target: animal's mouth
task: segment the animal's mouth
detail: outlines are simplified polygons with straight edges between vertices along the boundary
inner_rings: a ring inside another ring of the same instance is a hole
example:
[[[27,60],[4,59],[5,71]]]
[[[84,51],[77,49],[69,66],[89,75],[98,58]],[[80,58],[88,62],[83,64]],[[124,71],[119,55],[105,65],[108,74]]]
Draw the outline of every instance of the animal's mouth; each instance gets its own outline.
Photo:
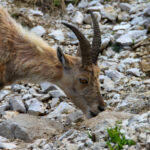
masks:
[[[91,111],[90,112],[91,118],[94,117],[98,116],[97,115],[97,114]]]
[[[90,111],[90,116],[87,118],[91,118],[95,117],[101,112],[105,111],[105,107],[99,106],[98,107],[99,112],[95,113],[97,112]]]
[[[105,111],[105,107],[101,106],[98,106],[98,110],[101,112]]]

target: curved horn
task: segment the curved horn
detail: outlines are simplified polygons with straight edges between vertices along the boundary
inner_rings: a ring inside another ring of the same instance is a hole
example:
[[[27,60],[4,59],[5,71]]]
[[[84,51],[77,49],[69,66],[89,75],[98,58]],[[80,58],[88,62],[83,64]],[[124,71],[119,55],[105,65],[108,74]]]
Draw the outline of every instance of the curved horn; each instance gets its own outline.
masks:
[[[96,18],[93,13],[93,12],[89,10],[88,12],[90,13],[93,23],[93,28],[94,32],[92,44],[92,53],[91,51],[92,55],[92,61],[95,65],[97,62],[97,61],[99,53],[102,53],[101,48],[101,34],[98,22],[97,22]]]
[[[89,42],[81,32],[74,26],[70,24],[63,22],[61,23],[63,24],[67,27],[71,29],[75,34],[79,41],[80,45],[81,54],[82,58],[82,64],[85,65],[90,65],[92,64],[91,51],[91,46]]]

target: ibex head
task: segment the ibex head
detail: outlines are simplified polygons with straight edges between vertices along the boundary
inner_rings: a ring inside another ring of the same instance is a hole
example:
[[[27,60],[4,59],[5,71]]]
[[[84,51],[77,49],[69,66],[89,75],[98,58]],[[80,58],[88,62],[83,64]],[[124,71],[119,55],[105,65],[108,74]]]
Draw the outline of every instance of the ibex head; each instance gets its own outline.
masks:
[[[95,17],[91,11],[90,13],[92,18],[94,31],[94,35],[92,45],[92,47],[89,42],[85,37],[77,28],[70,24],[66,23],[62,23],[69,28],[74,32],[77,37],[79,41],[79,53],[80,57],[75,57],[71,60],[69,55],[64,55],[59,47],[57,50],[57,54],[60,62],[62,63],[63,67],[63,79],[62,79],[65,83],[66,87],[62,87],[68,96],[70,96],[75,105],[81,109],[86,115],[89,118],[96,116],[98,113],[105,110],[105,103],[100,93],[100,90],[99,79],[98,79],[100,71],[98,66],[97,64],[98,56],[101,51],[101,38],[99,26],[97,21]]]

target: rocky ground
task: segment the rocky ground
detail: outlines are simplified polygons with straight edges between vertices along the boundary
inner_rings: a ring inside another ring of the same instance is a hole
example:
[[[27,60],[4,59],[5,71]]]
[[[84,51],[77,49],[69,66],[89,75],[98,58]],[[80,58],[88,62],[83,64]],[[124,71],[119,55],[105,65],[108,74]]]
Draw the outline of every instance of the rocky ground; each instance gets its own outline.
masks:
[[[99,0],[93,0],[89,1],[85,0],[80,1],[76,7],[69,2],[66,8],[66,12],[60,15],[61,10],[57,10],[57,16],[55,13],[43,12],[41,8],[32,4],[28,1],[6,0],[0,0],[0,4],[7,9],[12,16],[26,28],[44,38],[55,49],[58,45],[62,47],[65,53],[75,55],[78,42],[74,34],[63,26],[60,22],[64,20],[71,22],[80,28],[83,33],[92,41],[92,34],[93,34],[90,16],[86,12],[88,9],[93,11],[99,21],[102,35],[102,47],[104,50],[103,56],[99,56],[99,66],[101,69],[101,74],[99,78],[101,85],[101,92],[108,106],[106,111],[91,119],[87,120],[81,111],[75,107],[62,91],[56,86],[46,82],[36,85],[24,83],[15,84],[7,87],[0,91],[0,149],[23,150],[107,150],[108,148],[106,143],[108,138],[107,128],[114,127],[119,120],[121,127],[121,131],[127,139],[133,139],[136,144],[132,146],[125,145],[123,150],[150,150],[150,65],[150,39],[149,35],[150,31],[150,2],[147,0],[117,1]]]

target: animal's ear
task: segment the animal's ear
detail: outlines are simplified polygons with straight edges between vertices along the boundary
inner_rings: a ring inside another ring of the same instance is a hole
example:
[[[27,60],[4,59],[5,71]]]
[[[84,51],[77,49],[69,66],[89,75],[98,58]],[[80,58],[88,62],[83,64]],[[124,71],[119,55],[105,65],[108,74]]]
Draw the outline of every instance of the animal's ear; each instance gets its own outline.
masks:
[[[59,60],[65,69],[69,69],[70,68],[69,65],[69,61],[63,53],[60,47],[58,47],[57,50],[57,56]]]

